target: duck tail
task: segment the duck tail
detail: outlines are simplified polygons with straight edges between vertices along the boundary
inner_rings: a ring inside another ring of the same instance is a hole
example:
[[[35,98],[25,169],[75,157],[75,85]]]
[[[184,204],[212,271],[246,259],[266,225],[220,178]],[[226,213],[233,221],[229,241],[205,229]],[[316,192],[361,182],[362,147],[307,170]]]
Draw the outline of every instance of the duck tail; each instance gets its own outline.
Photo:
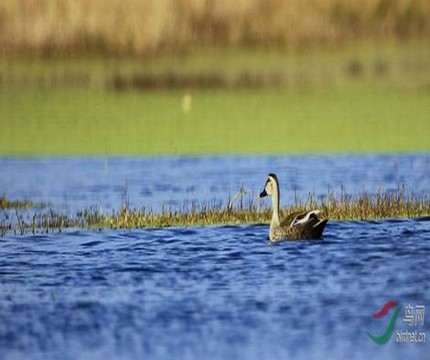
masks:
[[[327,224],[328,220],[326,219],[325,219],[318,221],[312,228],[312,230],[314,238],[321,238],[322,235],[326,224]]]

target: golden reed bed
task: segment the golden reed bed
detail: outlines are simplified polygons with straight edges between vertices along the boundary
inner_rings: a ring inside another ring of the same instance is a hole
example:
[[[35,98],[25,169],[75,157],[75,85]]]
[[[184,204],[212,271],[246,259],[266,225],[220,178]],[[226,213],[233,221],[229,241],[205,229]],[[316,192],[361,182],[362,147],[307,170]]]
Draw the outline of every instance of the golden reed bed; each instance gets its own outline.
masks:
[[[376,38],[399,38],[430,35],[430,1],[426,0],[220,0],[29,0],[1,0],[0,5],[0,52],[7,53],[35,51],[42,54],[63,53],[105,52],[115,54],[152,54],[165,50],[183,50],[196,45],[250,45],[261,44],[295,48],[318,44],[336,44],[353,39]]]
[[[269,223],[271,215],[271,209],[266,207],[250,198],[246,199],[241,198],[234,201],[228,201],[226,205],[214,203],[196,204],[189,206],[185,206],[180,210],[173,210],[165,207],[159,214],[145,208],[133,209],[125,202],[121,209],[107,213],[93,208],[86,209],[72,216],[59,213],[47,209],[47,204],[43,205],[44,209],[31,211],[21,210],[29,207],[29,202],[25,201],[21,207],[19,201],[4,201],[3,204],[9,204],[10,207],[4,206],[0,216],[0,236],[10,233],[21,234],[29,233],[56,232],[70,228],[93,229],[131,229],[152,227],[193,226],[263,223]],[[348,195],[344,192],[339,195],[330,193],[319,199],[312,194],[304,201],[296,197],[294,205],[290,205],[281,209],[281,218],[292,212],[314,209],[322,209],[322,217],[328,217],[329,221],[338,220],[369,220],[425,217],[430,216],[430,197],[407,194],[401,186],[397,191],[392,192],[382,191],[374,195],[363,193],[354,196]]]

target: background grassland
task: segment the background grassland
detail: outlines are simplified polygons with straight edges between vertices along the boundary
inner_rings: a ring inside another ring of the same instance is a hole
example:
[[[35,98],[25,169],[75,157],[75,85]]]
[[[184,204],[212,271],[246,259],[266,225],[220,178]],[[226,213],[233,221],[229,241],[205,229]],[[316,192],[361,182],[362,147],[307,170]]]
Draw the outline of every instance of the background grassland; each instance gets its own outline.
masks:
[[[426,41],[412,41],[400,44],[393,42],[344,47],[336,50],[295,51],[225,48],[204,49],[187,54],[159,56],[150,58],[126,57],[96,57],[39,58],[8,56],[0,60],[0,155],[102,155],[106,154],[133,155],[241,153],[280,153],[428,151],[430,147],[430,44]],[[282,79],[282,85],[233,89],[223,88],[208,89],[200,86],[180,86],[174,90],[137,88],[119,89],[112,88],[112,80],[117,77],[127,80],[151,75],[156,79],[170,73],[179,78],[185,74],[227,76],[235,76],[244,71],[258,75],[273,74]],[[184,98],[191,99],[189,109],[184,109]]]
[[[1,106],[2,128],[0,151],[3,155],[66,155],[145,154],[150,155],[173,154],[260,153],[287,153],[413,151],[429,151],[429,119],[430,107],[428,94],[403,94],[397,90],[377,89],[364,86],[319,94],[315,93],[298,94],[293,91],[254,93],[239,92],[201,93],[196,95],[191,113],[185,114],[181,112],[181,93],[141,95],[137,94],[105,94],[81,91],[33,92],[23,91],[3,97]]]

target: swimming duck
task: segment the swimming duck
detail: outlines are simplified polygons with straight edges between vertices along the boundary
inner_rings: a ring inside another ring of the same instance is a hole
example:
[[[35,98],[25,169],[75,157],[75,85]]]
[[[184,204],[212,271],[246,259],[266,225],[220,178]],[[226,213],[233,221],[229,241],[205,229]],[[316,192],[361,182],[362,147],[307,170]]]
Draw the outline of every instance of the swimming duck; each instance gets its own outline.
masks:
[[[319,210],[315,210],[293,213],[289,215],[281,222],[279,218],[279,205],[280,199],[279,182],[277,176],[274,174],[269,174],[263,191],[259,195],[260,199],[269,195],[272,199],[273,211],[269,233],[269,238],[271,242],[288,239],[317,239],[321,238],[323,231],[328,220],[326,219],[320,220],[317,216],[320,212]]]

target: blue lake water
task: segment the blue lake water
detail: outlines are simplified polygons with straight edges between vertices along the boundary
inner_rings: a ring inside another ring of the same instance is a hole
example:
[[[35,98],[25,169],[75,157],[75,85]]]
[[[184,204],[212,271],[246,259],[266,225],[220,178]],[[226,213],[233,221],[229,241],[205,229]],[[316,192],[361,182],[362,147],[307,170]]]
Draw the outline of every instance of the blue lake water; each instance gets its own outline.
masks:
[[[187,359],[358,358],[428,359],[430,347],[430,218],[359,222],[355,221],[329,222],[322,241],[292,241],[271,246],[266,242],[268,225],[257,225],[105,231],[72,230],[59,234],[17,236],[10,234],[0,239],[0,359],[169,359],[176,358]],[[418,194],[428,194],[430,190],[430,156],[426,154],[384,155],[265,157],[115,158],[0,159],[0,192],[11,198],[28,198],[37,202],[48,202],[53,209],[73,213],[91,205],[107,211],[122,204],[125,186],[131,206],[160,209],[164,206],[181,207],[184,201],[225,201],[229,195],[233,196],[243,184],[252,197],[260,191],[268,172],[276,172],[280,178],[283,204],[293,201],[295,194],[305,197],[310,191],[321,197],[329,190],[339,192],[342,184],[350,193],[366,190],[371,193],[381,188],[395,191],[400,184]],[[384,345],[376,345],[365,332],[381,335],[387,327],[393,310],[380,320],[371,316],[390,299],[402,304],[392,338]],[[425,344],[396,343],[396,330],[424,332],[427,337]],[[424,322],[410,325],[404,321],[406,305],[427,307]]]
[[[278,175],[281,185],[281,204],[292,203],[296,194],[306,199],[309,193],[325,196],[329,190],[340,193],[342,185],[347,192],[354,194],[364,190],[374,194],[379,188],[396,191],[399,185],[405,185],[406,190],[413,191],[417,194],[428,194],[430,187],[430,154],[410,154],[406,155],[338,155],[316,156],[278,156],[254,157],[246,156],[212,157],[120,158],[0,158],[0,194],[4,194],[13,199],[29,198],[33,201],[47,203],[55,210],[74,213],[90,206],[106,211],[119,208],[126,191],[131,206],[151,208],[156,211],[160,210],[163,206],[181,208],[185,202],[210,202],[214,201],[227,202],[229,196],[233,197],[243,185],[249,196],[254,197],[261,191],[268,173],[273,172]]]

